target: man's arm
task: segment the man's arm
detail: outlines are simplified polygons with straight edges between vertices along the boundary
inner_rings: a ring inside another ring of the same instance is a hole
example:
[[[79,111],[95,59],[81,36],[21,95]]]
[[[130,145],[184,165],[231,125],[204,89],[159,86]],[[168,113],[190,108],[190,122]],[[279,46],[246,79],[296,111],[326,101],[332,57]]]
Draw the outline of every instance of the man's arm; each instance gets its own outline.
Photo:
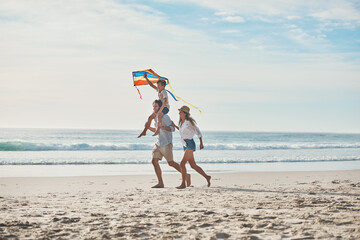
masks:
[[[149,85],[157,91],[158,91],[158,88],[150,81],[149,80],[147,77],[147,75],[145,72],[144,76]]]
[[[168,115],[164,115],[162,118],[162,127],[163,125],[162,129],[163,129],[170,132],[174,132],[175,130],[174,126],[172,126],[172,122],[173,123]]]
[[[162,129],[163,129],[170,132],[174,132],[174,128],[170,126],[165,126],[167,127],[162,127]]]

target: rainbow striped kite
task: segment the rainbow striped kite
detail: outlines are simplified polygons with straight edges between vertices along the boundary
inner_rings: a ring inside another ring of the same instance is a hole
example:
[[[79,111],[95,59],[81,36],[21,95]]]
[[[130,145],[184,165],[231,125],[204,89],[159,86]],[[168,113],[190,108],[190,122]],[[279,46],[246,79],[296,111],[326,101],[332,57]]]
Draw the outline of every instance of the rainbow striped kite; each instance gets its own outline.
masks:
[[[159,80],[165,81],[170,88],[171,91],[170,91],[166,89],[166,90],[173,98],[176,101],[180,100],[196,109],[201,113],[201,110],[197,107],[187,102],[180,97],[175,95],[172,87],[168,79],[164,77],[162,77],[156,73],[151,69],[147,69],[149,70],[137,71],[132,72],[133,77],[134,85],[137,90],[142,100],[142,96],[137,86],[144,85],[149,85],[144,76],[146,72],[147,76],[147,78],[148,78],[150,82],[155,83]]]

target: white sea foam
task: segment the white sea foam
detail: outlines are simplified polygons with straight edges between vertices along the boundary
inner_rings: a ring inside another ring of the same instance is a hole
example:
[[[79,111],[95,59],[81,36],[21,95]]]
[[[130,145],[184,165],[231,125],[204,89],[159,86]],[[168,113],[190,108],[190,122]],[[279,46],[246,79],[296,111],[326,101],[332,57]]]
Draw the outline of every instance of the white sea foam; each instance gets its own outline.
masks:
[[[154,146],[154,144],[134,143],[123,143],[119,144],[103,143],[98,144],[82,143],[63,144],[53,143],[37,143],[29,142],[16,141],[12,142],[0,142],[0,151],[90,151],[107,150],[111,151],[117,150],[119,151],[123,150],[127,151],[146,150],[151,150]],[[205,150],[259,150],[304,149],[331,149],[354,148],[360,148],[360,142],[355,143],[331,143],[327,144],[323,143],[247,143],[205,144]],[[177,150],[182,150],[181,146],[175,144],[174,149]]]
[[[115,159],[110,160],[96,159],[66,159],[68,160],[60,159],[31,159],[29,162],[29,159],[14,159],[0,160],[0,165],[98,165],[121,164],[149,164],[149,160],[145,158],[141,160],[131,159],[133,160]],[[293,162],[328,162],[351,161],[360,161],[360,156],[337,157],[331,156],[324,156],[322,157],[309,158],[307,157],[296,157],[292,158],[284,157],[286,158],[278,157],[262,158],[254,159],[248,158],[238,159],[228,158],[230,159],[218,158],[208,158],[198,159],[196,163],[214,163],[231,163],[229,164],[238,163],[270,163]]]

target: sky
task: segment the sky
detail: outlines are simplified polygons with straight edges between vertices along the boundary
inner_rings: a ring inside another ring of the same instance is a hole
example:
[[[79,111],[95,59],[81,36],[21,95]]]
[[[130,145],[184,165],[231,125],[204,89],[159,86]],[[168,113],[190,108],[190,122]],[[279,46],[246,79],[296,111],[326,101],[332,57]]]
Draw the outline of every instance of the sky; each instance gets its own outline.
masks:
[[[138,87],[143,95],[142,101],[133,85],[132,71],[151,69],[169,79],[176,94],[201,109],[202,115],[195,109],[191,109],[192,116],[197,120],[200,129],[208,131],[251,131],[360,133],[360,2],[348,0],[273,0],[269,1],[249,0],[182,0],[150,0],[146,1],[96,0],[59,1],[45,0],[0,0],[0,128],[78,128],[101,129],[141,129],[152,110],[152,103],[157,97],[157,93],[147,85]],[[170,100],[170,116],[174,122],[178,122],[178,110],[184,103]]]

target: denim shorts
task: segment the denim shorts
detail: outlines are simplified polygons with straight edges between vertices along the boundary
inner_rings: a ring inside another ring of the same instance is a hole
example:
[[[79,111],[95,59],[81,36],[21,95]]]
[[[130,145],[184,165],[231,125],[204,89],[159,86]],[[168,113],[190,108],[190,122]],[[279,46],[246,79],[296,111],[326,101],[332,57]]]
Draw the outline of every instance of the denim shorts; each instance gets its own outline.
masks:
[[[196,147],[195,141],[192,139],[189,140],[184,142],[186,142],[186,146],[187,147],[183,146],[184,151],[188,150],[192,150],[195,151]]]

